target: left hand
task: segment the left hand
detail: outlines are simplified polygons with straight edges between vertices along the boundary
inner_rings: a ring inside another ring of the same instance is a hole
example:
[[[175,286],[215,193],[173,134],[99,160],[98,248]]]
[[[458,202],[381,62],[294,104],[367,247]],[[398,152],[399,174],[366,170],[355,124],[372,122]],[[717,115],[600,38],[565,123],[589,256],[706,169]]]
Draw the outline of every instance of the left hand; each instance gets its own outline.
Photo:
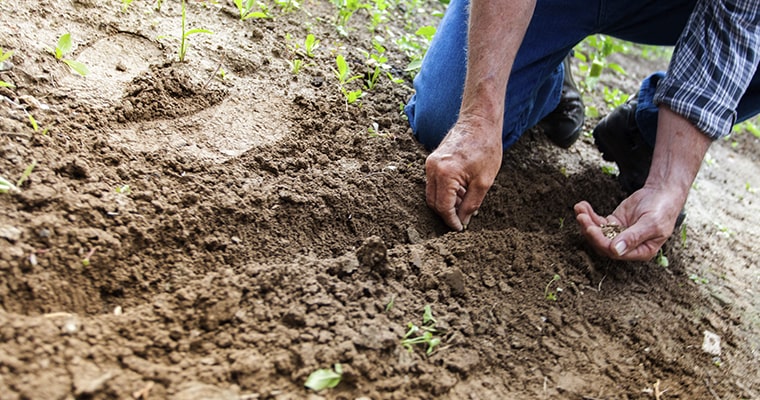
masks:
[[[655,257],[658,251],[674,230],[675,222],[685,201],[677,195],[664,189],[657,189],[645,186],[624,200],[614,211],[611,215],[605,218],[597,214],[589,203],[585,201],[579,202],[574,208],[577,220],[581,227],[581,231],[585,238],[598,254],[614,259],[633,261],[647,261]],[[600,226],[604,224],[617,224],[624,230],[612,239],[605,236]]]

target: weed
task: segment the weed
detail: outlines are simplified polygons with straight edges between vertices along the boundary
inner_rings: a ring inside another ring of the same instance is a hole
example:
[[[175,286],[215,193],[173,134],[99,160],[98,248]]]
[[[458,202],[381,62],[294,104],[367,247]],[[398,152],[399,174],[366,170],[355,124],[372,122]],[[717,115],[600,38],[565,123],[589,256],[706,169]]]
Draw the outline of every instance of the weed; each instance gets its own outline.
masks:
[[[305,382],[304,386],[315,391],[319,391],[328,388],[334,388],[339,384],[342,378],[342,367],[340,363],[334,364],[334,369],[319,369],[311,373]]]
[[[552,278],[547,284],[545,288],[544,295],[545,299],[548,300],[553,301],[557,301],[557,292],[561,291],[558,287],[555,292],[555,290],[551,290],[551,286],[556,282],[557,282],[562,278],[557,274],[555,274]]]
[[[180,46],[178,52],[179,62],[184,62],[189,43],[188,39],[190,35],[203,33],[208,34],[212,34],[214,33],[206,29],[194,29],[186,30],[186,4],[185,0],[181,0],[181,29]]]
[[[55,48],[56,49],[48,49],[55,57],[58,60],[63,62],[70,67],[71,70],[82,76],[89,74],[89,68],[84,64],[77,61],[65,58],[63,57],[72,51],[73,47],[72,39],[70,33],[66,33],[60,36]]]
[[[434,336],[438,332],[435,327],[436,321],[432,314],[432,309],[430,305],[425,305],[423,313],[423,322],[421,326],[418,326],[411,322],[407,323],[408,329],[401,341],[401,343],[409,352],[413,352],[413,346],[417,344],[426,344],[426,354],[430,355],[441,342],[441,338]]]

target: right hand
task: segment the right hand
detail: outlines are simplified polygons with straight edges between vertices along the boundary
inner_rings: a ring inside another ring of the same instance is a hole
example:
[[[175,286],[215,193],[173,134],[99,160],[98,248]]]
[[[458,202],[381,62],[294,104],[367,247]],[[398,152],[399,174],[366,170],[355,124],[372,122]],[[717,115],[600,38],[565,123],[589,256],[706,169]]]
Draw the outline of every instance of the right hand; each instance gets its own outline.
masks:
[[[493,124],[482,118],[475,117],[471,118],[461,118],[449,132],[436,150],[429,155],[426,161],[426,199],[428,206],[441,216],[446,224],[454,230],[461,231],[467,227],[473,214],[479,209],[501,166],[502,152],[501,126]]]

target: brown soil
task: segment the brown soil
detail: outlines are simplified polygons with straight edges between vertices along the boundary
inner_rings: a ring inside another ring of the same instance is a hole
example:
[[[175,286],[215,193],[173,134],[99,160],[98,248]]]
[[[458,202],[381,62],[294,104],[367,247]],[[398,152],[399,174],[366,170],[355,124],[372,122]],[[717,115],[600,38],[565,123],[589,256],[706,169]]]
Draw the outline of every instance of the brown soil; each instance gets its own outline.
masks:
[[[567,152],[552,147],[539,132],[530,132],[505,156],[503,170],[467,233],[450,233],[424,204],[424,151],[412,138],[399,109],[411,93],[405,58],[392,40],[404,31],[401,7],[385,33],[392,72],[408,82],[396,85],[385,79],[357,105],[346,105],[331,71],[336,53],[345,54],[354,71],[364,71],[361,49],[371,46],[366,12],[353,16],[349,38],[339,36],[331,23],[335,13],[330,2],[307,1],[299,12],[285,13],[272,4],[275,19],[238,21],[231,3],[191,2],[188,13],[192,27],[211,29],[214,35],[193,35],[186,63],[175,62],[177,41],[158,36],[179,34],[180,6],[170,0],[158,14],[145,1],[135,1],[126,14],[118,1],[73,0],[48,3],[0,1],[0,48],[16,51],[0,77],[16,87],[0,89],[0,176],[15,182],[34,160],[38,164],[19,192],[0,196],[0,396],[4,399],[181,399],[416,398],[711,399],[760,398],[760,287],[758,239],[760,223],[758,141],[746,134],[713,146],[689,200],[684,242],[677,232],[664,248],[670,264],[612,262],[589,251],[573,219],[572,204],[584,199],[608,213],[623,196],[615,180],[601,171],[602,160],[587,136]],[[428,356],[421,344],[410,352],[400,343],[409,322],[421,326],[424,306],[431,306],[441,344]],[[85,79],[73,74],[45,50],[64,32],[71,32],[78,46],[70,57],[87,64],[92,72]],[[294,58],[287,33],[301,43],[309,28],[322,45],[297,76],[286,63]],[[344,372],[339,386],[316,393],[302,387],[310,372],[341,362]],[[629,75],[615,85],[633,91],[639,77],[661,61],[625,59]],[[721,336],[720,356],[701,350],[705,330]],[[48,131],[46,135],[31,130],[28,112]],[[431,23],[431,5],[415,17]],[[221,63],[226,79],[210,79]]]

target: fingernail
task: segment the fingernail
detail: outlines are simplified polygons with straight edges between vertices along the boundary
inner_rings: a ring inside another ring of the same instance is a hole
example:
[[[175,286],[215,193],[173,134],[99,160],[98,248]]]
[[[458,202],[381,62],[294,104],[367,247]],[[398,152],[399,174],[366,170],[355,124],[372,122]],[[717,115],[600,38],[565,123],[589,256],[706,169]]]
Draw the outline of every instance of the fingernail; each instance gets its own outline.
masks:
[[[622,256],[625,252],[627,247],[625,242],[623,241],[621,241],[614,245],[614,247],[616,252],[618,256]]]

